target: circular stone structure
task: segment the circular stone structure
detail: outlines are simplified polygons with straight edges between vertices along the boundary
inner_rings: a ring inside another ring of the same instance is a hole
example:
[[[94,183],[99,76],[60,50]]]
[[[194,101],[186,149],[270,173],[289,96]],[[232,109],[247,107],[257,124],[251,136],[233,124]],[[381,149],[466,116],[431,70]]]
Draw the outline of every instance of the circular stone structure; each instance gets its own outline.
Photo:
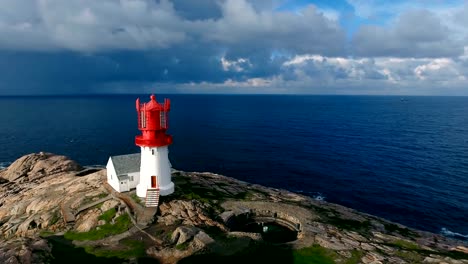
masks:
[[[294,223],[281,217],[278,213],[269,211],[268,213],[264,212],[260,212],[252,210],[248,210],[241,213],[235,214],[233,213],[224,219],[226,224],[232,232],[251,233],[261,235],[262,240],[273,243],[285,243],[294,241],[298,239],[298,235],[300,231],[300,224]]]
[[[305,208],[289,204],[263,201],[244,201],[230,200],[222,203],[221,205],[224,210],[219,216],[220,219],[230,231],[230,235],[240,237],[248,237],[254,240],[261,240],[268,241],[275,244],[281,244],[286,243],[298,248],[312,244],[314,240],[311,234],[311,227],[307,224],[318,217]]]
[[[293,230],[274,221],[265,222],[255,221],[253,218],[253,221],[249,222],[242,226],[240,226],[238,231],[253,233],[259,233],[264,241],[274,243],[285,243],[297,240],[298,232],[295,230]]]

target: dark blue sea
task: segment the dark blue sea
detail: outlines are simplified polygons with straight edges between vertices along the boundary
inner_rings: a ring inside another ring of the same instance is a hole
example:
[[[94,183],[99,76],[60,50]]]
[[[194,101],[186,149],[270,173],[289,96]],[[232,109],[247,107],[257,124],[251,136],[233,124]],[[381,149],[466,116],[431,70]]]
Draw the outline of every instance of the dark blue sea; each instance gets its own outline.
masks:
[[[403,97],[352,96],[186,95],[166,95],[172,102],[169,131],[174,137],[174,143],[170,148],[170,158],[174,168],[189,171],[209,171],[268,186],[286,189],[350,207],[416,228],[468,239],[468,97]],[[0,97],[0,165],[4,166],[27,153],[42,151],[64,154],[85,165],[106,164],[109,155],[114,155],[140,152],[134,144],[134,136],[138,133],[135,108],[136,95],[107,96],[41,97]],[[148,95],[141,97],[147,101]]]

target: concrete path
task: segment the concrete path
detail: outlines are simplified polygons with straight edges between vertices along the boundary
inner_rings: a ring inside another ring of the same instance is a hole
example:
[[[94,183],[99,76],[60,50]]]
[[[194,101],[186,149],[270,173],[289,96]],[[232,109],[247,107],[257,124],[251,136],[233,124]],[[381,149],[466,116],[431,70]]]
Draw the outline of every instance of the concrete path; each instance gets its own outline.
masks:
[[[76,200],[72,199],[69,199],[66,203],[62,203],[60,206],[60,210],[65,223],[71,223],[75,221],[76,220],[75,216],[82,211],[90,208],[110,199],[112,199],[112,195],[109,194],[109,195],[96,201],[86,204],[80,207],[76,210],[72,210],[71,208],[71,204]]]

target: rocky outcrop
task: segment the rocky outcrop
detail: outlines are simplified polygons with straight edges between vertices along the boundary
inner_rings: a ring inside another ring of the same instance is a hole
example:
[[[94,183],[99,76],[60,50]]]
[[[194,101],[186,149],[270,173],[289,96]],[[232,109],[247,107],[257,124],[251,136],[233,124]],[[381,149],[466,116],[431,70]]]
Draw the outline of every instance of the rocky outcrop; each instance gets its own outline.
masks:
[[[72,160],[65,156],[61,156],[48,153],[41,152],[39,153],[30,154],[20,158],[14,162],[4,171],[0,173],[0,177],[8,181],[20,182],[37,180],[43,177],[66,172],[75,172],[81,170],[81,166]]]
[[[201,229],[194,227],[189,227],[183,226],[177,228],[174,232],[171,238],[172,245],[169,245],[163,248],[152,247],[147,250],[147,254],[159,260],[163,263],[169,264],[176,263],[180,260],[201,251],[209,252],[211,245],[215,244],[215,240],[213,239]]]
[[[48,244],[46,240],[38,238],[16,238],[18,239],[6,240],[0,240],[0,263],[11,264],[15,264],[20,263],[29,264],[33,263],[36,264],[45,263],[49,263],[53,257],[51,254],[51,248]]]
[[[210,204],[201,202],[196,200],[184,201],[186,200],[173,200],[173,201],[161,203],[159,207],[160,212],[160,216],[157,221],[166,225],[171,225],[180,224],[190,226],[214,226],[226,231],[226,227],[217,221],[213,220],[207,211],[213,207]]]
[[[41,230],[58,231],[65,230],[67,226],[62,217],[61,205],[67,204],[72,212],[84,204],[98,199],[107,193],[102,185],[102,171],[82,177],[75,177],[76,171],[82,169],[77,163],[63,156],[58,156],[48,153],[28,154],[14,162],[5,170],[0,175],[9,181],[0,185],[0,237],[6,238],[19,236],[26,237],[37,235]],[[88,227],[81,226],[83,230]]]

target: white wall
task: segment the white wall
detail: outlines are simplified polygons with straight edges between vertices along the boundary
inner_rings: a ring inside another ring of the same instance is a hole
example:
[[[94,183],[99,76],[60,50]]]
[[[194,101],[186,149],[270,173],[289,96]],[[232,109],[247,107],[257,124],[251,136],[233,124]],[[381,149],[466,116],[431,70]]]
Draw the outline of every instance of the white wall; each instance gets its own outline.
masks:
[[[174,191],[174,184],[171,179],[171,164],[168,157],[168,153],[169,151],[167,146],[163,146],[165,147],[159,147],[158,150],[158,160],[160,165],[159,172],[159,177],[158,181],[160,190],[160,195],[165,196],[173,193]]]
[[[160,190],[160,195],[164,196],[173,193],[174,189],[174,185],[171,181],[171,165],[168,158],[168,149],[167,145],[162,147],[141,147],[141,154],[140,177],[140,182],[137,186],[137,190],[136,192],[139,197],[145,197],[147,189],[151,188],[151,176],[157,176],[158,183]]]
[[[120,192],[120,183],[116,174],[116,172],[111,158],[110,157],[106,166],[107,174],[107,180],[108,184],[118,192]]]
[[[130,181],[129,179],[129,188],[132,189],[137,188],[135,187],[139,184],[140,178],[140,172],[133,172],[128,174],[129,178],[133,177],[133,181]]]

